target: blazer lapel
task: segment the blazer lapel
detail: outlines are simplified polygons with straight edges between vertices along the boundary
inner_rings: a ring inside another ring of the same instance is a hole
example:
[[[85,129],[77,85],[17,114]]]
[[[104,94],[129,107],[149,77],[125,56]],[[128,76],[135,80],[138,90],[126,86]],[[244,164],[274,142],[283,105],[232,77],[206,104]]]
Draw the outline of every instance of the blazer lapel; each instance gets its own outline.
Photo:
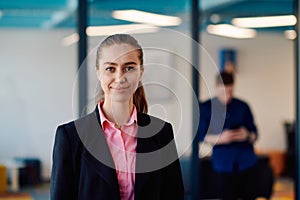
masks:
[[[152,156],[148,153],[157,152],[159,148],[159,141],[156,141],[154,135],[158,133],[161,129],[163,125],[148,115],[138,113],[138,126],[136,156],[136,165],[135,188],[135,195],[138,199],[146,183],[149,181],[150,177],[154,175],[154,173],[150,173],[155,170],[155,163],[153,166],[153,163],[160,159],[158,153],[157,153]]]
[[[107,182],[111,187],[114,194],[119,197],[119,198],[116,199],[120,199],[119,187],[118,184],[116,172],[114,168],[109,167],[101,162],[100,162],[93,156],[90,153],[87,149],[84,149],[83,152],[83,156],[84,160],[88,163],[89,166],[92,166],[99,176]]]
[[[145,184],[147,183],[151,176],[152,175],[148,172],[149,173],[143,172],[143,170],[144,162],[143,162],[142,153],[141,155],[138,153],[142,152],[137,150],[139,149],[139,150],[144,146],[146,146],[150,144],[146,142],[142,139],[138,138],[137,145],[136,163],[136,169],[140,172],[136,172],[135,177],[135,196],[138,197],[142,191],[142,188],[143,190]]]
[[[90,114],[85,117],[75,121],[76,128],[79,136],[84,146],[83,155],[84,159],[88,162],[90,166],[94,167],[97,172],[112,188],[114,193],[120,197],[120,195],[117,177],[114,162],[100,124],[98,108],[94,112]]]

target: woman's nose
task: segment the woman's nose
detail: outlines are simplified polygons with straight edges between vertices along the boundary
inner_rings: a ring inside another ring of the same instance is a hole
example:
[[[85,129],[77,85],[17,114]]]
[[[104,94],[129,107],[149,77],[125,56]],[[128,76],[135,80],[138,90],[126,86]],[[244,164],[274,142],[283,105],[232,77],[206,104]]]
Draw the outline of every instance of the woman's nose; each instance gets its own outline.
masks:
[[[114,75],[116,75],[115,78],[116,82],[122,82],[126,81],[126,78],[125,73],[121,70],[117,70],[116,74]]]

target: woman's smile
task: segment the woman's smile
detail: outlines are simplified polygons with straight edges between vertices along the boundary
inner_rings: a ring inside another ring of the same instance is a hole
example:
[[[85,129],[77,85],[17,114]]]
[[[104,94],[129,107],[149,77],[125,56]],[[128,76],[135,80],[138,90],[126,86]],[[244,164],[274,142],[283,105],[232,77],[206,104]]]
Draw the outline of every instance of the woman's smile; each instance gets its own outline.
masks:
[[[124,86],[126,87],[122,86],[120,87],[116,86],[113,86],[109,88],[111,89],[118,92],[123,92],[127,91],[130,87],[128,86]]]

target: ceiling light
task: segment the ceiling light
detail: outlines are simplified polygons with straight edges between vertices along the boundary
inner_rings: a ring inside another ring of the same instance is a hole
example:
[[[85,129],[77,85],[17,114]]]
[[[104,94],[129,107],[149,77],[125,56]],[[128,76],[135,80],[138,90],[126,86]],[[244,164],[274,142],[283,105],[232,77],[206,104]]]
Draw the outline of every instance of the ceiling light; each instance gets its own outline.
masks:
[[[114,11],[112,14],[113,17],[117,19],[123,20],[140,23],[150,24],[158,26],[176,26],[180,25],[182,21],[181,18],[177,17],[164,15],[151,13],[142,11],[134,10],[122,10],[118,11]]]
[[[237,26],[251,28],[273,27],[284,26],[292,26],[296,24],[297,20],[295,16],[293,15],[285,15],[281,16],[275,16],[259,17],[239,18],[234,18],[231,23]]]
[[[0,9],[0,19],[3,15],[3,13]]]
[[[208,33],[227,37],[238,38],[242,39],[243,38],[254,38],[256,35],[256,31],[252,29],[241,28],[237,27],[227,24],[219,24],[217,25],[208,25],[207,28]]]
[[[137,33],[145,33],[156,32],[160,29],[158,27],[150,25],[144,24],[131,24],[127,25],[120,25],[102,26],[91,26],[86,29],[86,32],[88,36],[100,36],[109,35],[117,33],[122,33],[127,32],[132,34]]]
[[[284,34],[286,38],[292,40],[296,39],[297,35],[296,31],[294,30],[287,30],[283,32],[285,33]]]
[[[105,36],[117,33],[130,33],[130,34],[147,33],[156,32],[160,29],[157,27],[152,25],[142,24],[131,24],[129,25],[122,25],[102,26],[89,26],[86,30],[86,34],[89,36]],[[69,46],[79,41],[79,37],[78,33],[74,33],[70,35],[64,38],[63,37],[62,44],[65,46]]]

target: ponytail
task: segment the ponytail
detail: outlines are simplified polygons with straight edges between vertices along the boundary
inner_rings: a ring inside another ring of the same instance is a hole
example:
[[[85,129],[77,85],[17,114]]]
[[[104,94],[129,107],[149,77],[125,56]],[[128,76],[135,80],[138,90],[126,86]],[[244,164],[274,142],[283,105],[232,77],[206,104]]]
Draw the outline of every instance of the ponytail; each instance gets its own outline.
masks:
[[[148,112],[148,104],[146,98],[145,92],[141,82],[139,82],[139,85],[137,89],[133,95],[133,104],[136,106],[137,112],[146,113]]]

